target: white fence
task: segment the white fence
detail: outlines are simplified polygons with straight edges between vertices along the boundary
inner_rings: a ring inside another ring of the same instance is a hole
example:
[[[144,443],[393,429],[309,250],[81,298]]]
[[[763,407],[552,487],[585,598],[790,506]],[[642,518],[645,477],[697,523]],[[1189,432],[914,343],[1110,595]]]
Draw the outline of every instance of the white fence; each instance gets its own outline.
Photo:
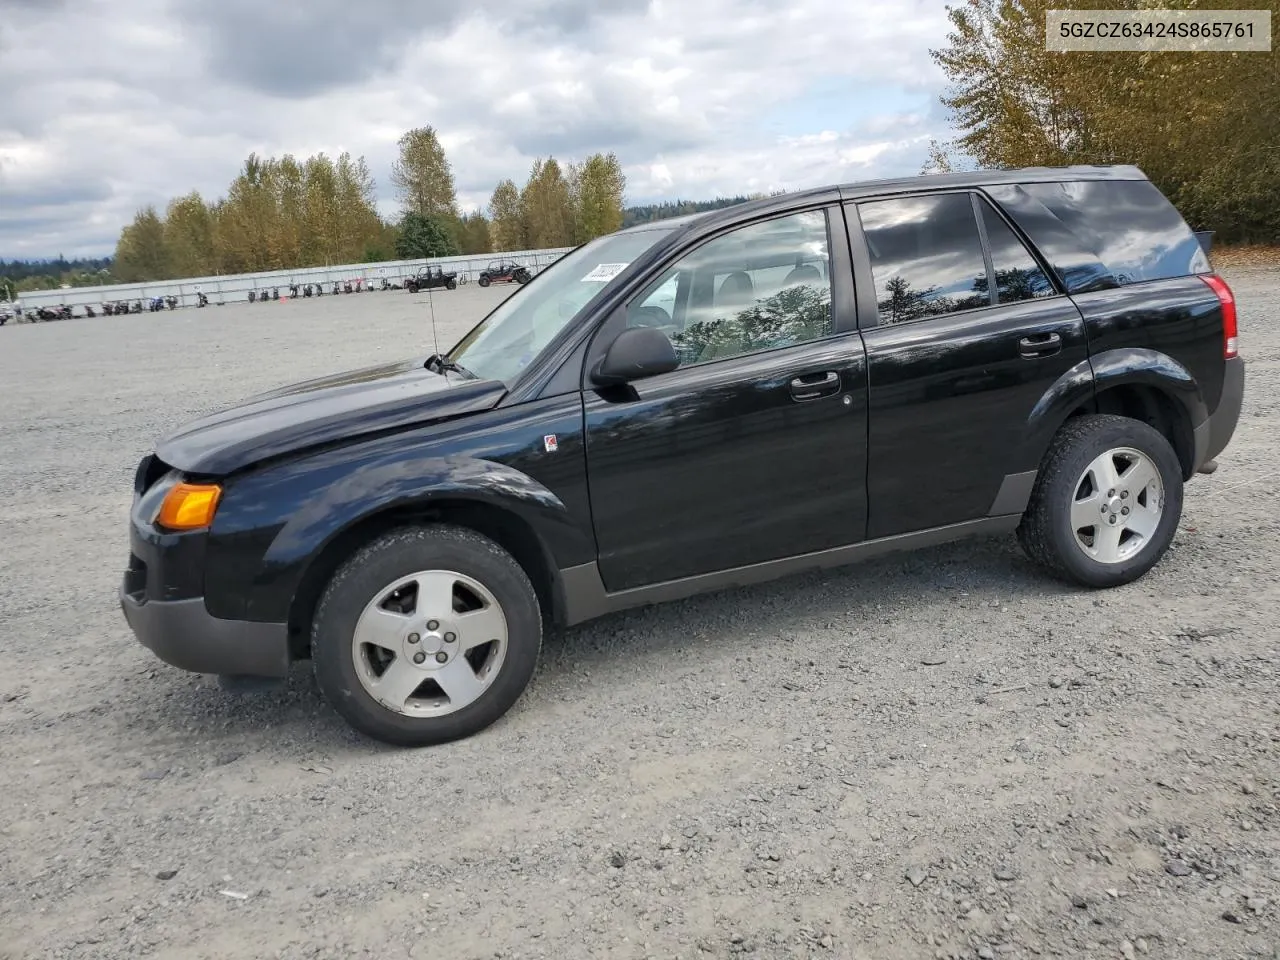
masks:
[[[22,292],[18,296],[24,313],[42,307],[97,307],[103,303],[142,301],[144,311],[155,297],[177,297],[179,306],[196,306],[198,292],[203,293],[212,305],[248,300],[248,293],[279,290],[281,297],[288,296],[290,285],[323,285],[323,294],[330,295],[334,283],[363,281],[365,288],[379,289],[384,279],[389,283],[402,285],[405,279],[416,274],[426,265],[439,266],[446,272],[457,271],[459,283],[473,283],[488,264],[498,260],[511,260],[528,267],[534,274],[573,248],[556,248],[505,253],[328,266],[221,276]]]

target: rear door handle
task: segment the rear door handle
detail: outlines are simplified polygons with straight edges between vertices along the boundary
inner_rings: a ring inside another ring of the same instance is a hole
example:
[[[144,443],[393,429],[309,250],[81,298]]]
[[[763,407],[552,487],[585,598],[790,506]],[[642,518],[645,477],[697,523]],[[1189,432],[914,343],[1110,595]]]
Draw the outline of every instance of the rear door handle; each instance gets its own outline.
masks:
[[[1057,333],[1031,335],[1021,338],[1018,343],[1019,353],[1025,358],[1037,358],[1049,356],[1060,352],[1062,344],[1061,336]]]
[[[840,388],[840,375],[832,370],[824,373],[802,376],[792,380],[790,386],[791,396],[798,401],[804,401],[838,393]]]

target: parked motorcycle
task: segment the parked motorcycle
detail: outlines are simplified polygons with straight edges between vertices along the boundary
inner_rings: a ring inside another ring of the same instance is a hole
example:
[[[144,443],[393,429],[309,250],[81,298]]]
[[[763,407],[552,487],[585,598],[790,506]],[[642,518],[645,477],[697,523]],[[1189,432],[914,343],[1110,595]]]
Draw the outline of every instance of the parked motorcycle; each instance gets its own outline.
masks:
[[[197,295],[197,307],[200,308],[205,307],[209,305],[209,300],[206,294],[200,291]]]
[[[274,301],[279,301],[280,297],[279,288],[277,287],[272,289],[272,295],[271,299]]]
[[[86,304],[84,308],[86,312],[86,317],[93,318],[98,316],[91,305]]]
[[[169,310],[173,310],[177,308],[178,304],[178,298],[174,296],[170,295],[165,297],[165,304]]]

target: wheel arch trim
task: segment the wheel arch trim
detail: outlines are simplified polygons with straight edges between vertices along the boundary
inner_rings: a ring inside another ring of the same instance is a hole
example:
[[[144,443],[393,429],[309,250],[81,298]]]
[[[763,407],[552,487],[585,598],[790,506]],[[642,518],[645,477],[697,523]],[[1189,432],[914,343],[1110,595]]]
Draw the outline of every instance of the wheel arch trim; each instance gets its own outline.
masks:
[[[580,549],[595,548],[588,531],[583,531],[562,500],[544,486],[518,470],[496,462],[466,457],[438,457],[372,464],[328,486],[292,513],[277,533],[263,557],[248,606],[249,617],[268,620],[278,615],[280,599],[286,595],[290,612],[310,571],[334,544],[381,517],[402,518],[406,523],[448,511],[482,510],[508,521],[513,536],[530,538],[538,552],[538,558],[551,578],[553,609],[564,609],[556,572],[561,564],[552,550],[552,542],[581,539]]]
[[[1070,416],[1080,408],[1096,413],[1098,396],[1107,390],[1122,386],[1148,387],[1176,403],[1187,416],[1196,440],[1196,462],[1199,463],[1199,435],[1201,426],[1208,418],[1207,408],[1198,383],[1185,366],[1166,354],[1150,348],[1126,347],[1104,351],[1078,363],[1061,375],[1040,398],[1026,420],[1016,461],[1010,464],[1010,474],[1038,468],[1053,437]]]

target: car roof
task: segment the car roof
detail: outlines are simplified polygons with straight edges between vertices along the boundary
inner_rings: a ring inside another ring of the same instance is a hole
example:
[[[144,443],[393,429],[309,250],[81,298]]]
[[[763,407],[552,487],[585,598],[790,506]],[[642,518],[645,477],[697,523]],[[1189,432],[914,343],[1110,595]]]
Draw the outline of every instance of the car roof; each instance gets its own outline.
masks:
[[[857,181],[821,186],[744,202],[712,210],[642,223],[623,229],[619,233],[636,233],[652,230],[665,230],[679,235],[696,226],[709,226],[717,222],[735,220],[771,210],[782,210],[811,201],[838,201],[878,195],[923,192],[952,188],[989,186],[998,184],[1092,180],[1148,180],[1146,174],[1137,165],[1076,165],[1053,167],[1046,166],[915,175],[907,177]]]

